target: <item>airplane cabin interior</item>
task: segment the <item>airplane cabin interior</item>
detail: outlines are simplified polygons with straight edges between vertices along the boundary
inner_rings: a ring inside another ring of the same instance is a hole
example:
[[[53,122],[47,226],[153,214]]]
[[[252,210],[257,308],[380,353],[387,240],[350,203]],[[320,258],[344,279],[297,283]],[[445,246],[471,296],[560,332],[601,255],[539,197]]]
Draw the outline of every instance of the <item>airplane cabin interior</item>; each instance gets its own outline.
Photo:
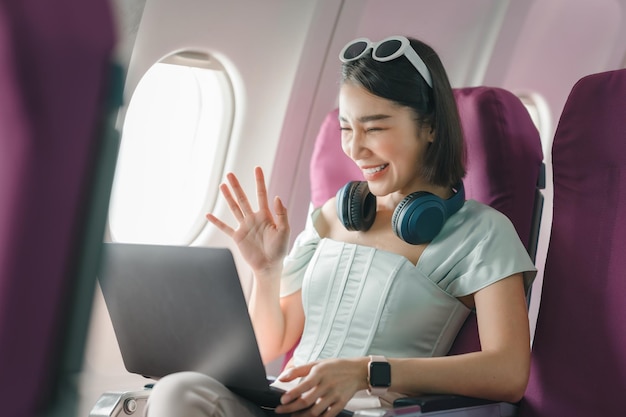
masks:
[[[250,294],[253,275],[232,241],[204,218],[207,212],[233,220],[219,187],[228,172],[236,172],[244,190],[255,190],[254,167],[263,167],[270,197],[280,196],[288,210],[292,243],[310,215],[348,181],[361,179],[361,173],[342,151],[337,115],[340,68],[339,52],[348,41],[362,36],[375,41],[394,35],[413,36],[431,45],[440,55],[452,84],[468,150],[468,173],[464,180],[466,196],[501,210],[510,219],[538,269],[528,300],[532,353],[530,380],[525,396],[519,404],[465,402],[466,409],[453,409],[440,397],[406,403],[393,414],[354,414],[358,415],[546,417],[617,416],[623,412],[620,397],[626,390],[626,55],[626,0],[108,0],[40,2],[33,0],[3,0],[0,7],[0,415],[10,417],[92,417],[142,415],[152,380],[126,370],[97,277],[103,242],[231,248],[246,298]],[[469,316],[449,355],[480,349],[475,322]],[[280,373],[285,357],[265,365],[269,376]]]

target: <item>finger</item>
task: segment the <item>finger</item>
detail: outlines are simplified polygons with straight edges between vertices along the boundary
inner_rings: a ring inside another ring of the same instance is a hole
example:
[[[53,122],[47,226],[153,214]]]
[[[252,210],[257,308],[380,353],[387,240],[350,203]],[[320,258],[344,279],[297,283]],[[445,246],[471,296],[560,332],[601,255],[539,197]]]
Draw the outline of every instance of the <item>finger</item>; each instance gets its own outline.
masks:
[[[216,227],[227,235],[232,237],[234,233],[234,229],[229,226],[213,215],[213,214],[209,213],[205,215],[208,221],[209,221],[216,226]]]
[[[333,402],[323,394],[316,392],[312,391],[303,396],[303,400],[307,403],[311,404],[309,411],[311,415],[316,416],[323,416]],[[320,391],[316,389],[315,391]]]
[[[323,392],[319,390],[316,394],[317,398],[315,399],[313,404],[309,409],[310,414],[316,416],[333,417],[340,413],[344,408],[345,404],[337,394],[327,390]]]
[[[247,215],[252,215],[253,211],[246,195],[237,178],[233,173],[227,174],[227,178],[239,204],[239,206],[244,216]]]
[[[280,374],[278,378],[282,381],[288,382],[293,380],[299,377],[302,377],[308,375],[314,363],[312,363],[301,366],[296,366],[292,367]]]
[[[320,381],[318,377],[310,377],[309,372],[308,365],[305,366],[291,369],[288,375],[280,379],[286,381],[290,381],[298,377],[303,377],[308,375],[308,377],[302,379],[297,385],[286,392],[281,398],[281,404],[288,404],[294,401],[305,399],[309,401],[311,394],[316,391]],[[312,404],[316,397],[314,397],[308,405]]]
[[[269,211],[269,206],[265,181],[263,172],[261,168],[257,166],[255,169],[255,173],[257,194],[257,200],[260,210]]]
[[[311,415],[310,410],[317,402],[321,401],[321,396],[319,393],[319,387],[315,385],[306,390],[304,395],[293,396],[293,390],[281,397],[281,404],[276,409],[277,414],[288,414],[303,410],[306,410],[305,415]],[[317,416],[326,408],[321,406],[317,408]],[[291,396],[291,400],[288,403],[283,400],[288,397],[285,396],[287,395]]]
[[[289,230],[289,225],[286,207],[283,204],[279,197],[275,197],[274,202],[274,211],[276,215],[276,225],[279,230]]]
[[[297,399],[287,404],[282,404],[278,405],[275,409],[276,414],[294,415],[294,413],[301,412],[310,408],[310,404],[306,404],[303,399],[297,397]]]
[[[239,205],[235,200],[232,195],[229,188],[226,184],[220,184],[220,190],[225,199],[230,210],[233,215],[237,221],[241,223],[244,219],[244,215]]]
[[[331,417],[335,417],[344,410],[340,405],[336,404],[332,404],[325,408],[310,407],[290,412],[290,417],[309,417],[314,416]],[[287,412],[279,412],[278,407],[276,410],[277,414],[282,414]]]
[[[342,412],[344,408],[338,404],[336,403],[335,403],[326,408],[325,412],[323,414],[324,417],[336,417],[340,413]]]
[[[304,380],[295,387],[291,389],[281,396],[281,404],[289,404],[302,399],[303,394],[309,391],[314,388],[316,384],[309,381]]]

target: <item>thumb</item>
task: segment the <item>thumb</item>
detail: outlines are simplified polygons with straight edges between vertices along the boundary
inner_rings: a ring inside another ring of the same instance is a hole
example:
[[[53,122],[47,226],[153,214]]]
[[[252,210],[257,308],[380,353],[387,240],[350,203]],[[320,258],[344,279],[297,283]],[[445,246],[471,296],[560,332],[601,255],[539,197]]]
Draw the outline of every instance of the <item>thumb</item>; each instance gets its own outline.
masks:
[[[289,226],[287,213],[287,209],[282,202],[280,198],[277,195],[274,199],[274,210],[276,217],[276,221],[278,229],[285,230],[289,230]]]

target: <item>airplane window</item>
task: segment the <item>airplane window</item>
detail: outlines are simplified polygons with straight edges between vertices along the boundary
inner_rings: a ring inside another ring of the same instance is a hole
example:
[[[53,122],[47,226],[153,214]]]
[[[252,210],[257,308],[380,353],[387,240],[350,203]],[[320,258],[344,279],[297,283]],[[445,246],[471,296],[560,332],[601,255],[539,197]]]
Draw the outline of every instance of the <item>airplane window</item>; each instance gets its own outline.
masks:
[[[152,66],[139,82],[131,98],[122,130],[122,140],[110,206],[109,225],[112,240],[133,243],[174,244],[189,244],[206,223],[204,214],[211,209],[215,199],[233,116],[233,101],[231,84],[222,66],[213,58],[199,52],[186,52],[173,55]]]
[[[548,104],[544,97],[537,93],[531,92],[526,92],[524,93],[518,93],[517,95],[525,106],[539,132],[543,144],[549,143],[549,139],[552,135],[553,124],[550,109]]]

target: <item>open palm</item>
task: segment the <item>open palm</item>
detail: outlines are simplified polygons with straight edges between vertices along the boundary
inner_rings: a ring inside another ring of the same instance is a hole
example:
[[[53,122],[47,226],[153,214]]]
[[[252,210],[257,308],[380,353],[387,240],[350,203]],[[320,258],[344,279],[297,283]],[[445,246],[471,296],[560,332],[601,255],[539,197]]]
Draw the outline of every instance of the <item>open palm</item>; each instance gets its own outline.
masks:
[[[222,231],[231,237],[238,247],[243,257],[255,273],[272,270],[280,267],[288,249],[289,227],[286,209],[278,197],[274,199],[274,216],[270,210],[263,171],[260,167],[255,167],[255,174],[259,211],[253,211],[248,198],[235,175],[230,172],[227,176],[228,184],[221,184],[220,189],[238,225],[235,229],[211,214],[207,214],[207,219]]]

